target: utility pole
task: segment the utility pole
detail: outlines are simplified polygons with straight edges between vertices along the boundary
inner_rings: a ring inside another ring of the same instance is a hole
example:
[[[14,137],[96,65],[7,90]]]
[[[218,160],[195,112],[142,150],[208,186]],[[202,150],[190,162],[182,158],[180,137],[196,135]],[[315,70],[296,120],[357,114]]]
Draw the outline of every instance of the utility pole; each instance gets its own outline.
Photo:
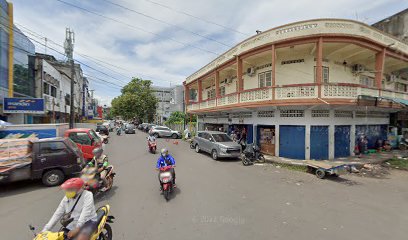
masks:
[[[70,129],[74,128],[75,115],[74,96],[75,72],[73,56],[74,41],[74,32],[72,31],[68,28],[66,28],[66,39],[64,45],[65,52],[67,56],[69,62],[71,66],[71,86],[70,93],[71,91],[70,98],[70,116],[69,127]]]

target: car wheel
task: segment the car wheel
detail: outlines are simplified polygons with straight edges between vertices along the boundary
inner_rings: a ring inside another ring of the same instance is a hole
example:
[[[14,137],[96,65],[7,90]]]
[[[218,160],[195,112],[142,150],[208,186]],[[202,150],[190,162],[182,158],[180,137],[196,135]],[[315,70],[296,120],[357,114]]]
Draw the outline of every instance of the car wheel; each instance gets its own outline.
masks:
[[[200,151],[200,149],[198,143],[197,145],[196,143],[195,148],[196,153],[199,153]]]
[[[59,185],[63,182],[65,177],[63,172],[62,171],[57,169],[53,169],[53,170],[48,171],[43,175],[42,180],[43,184],[47,186],[55,186]]]
[[[212,157],[215,161],[216,160],[218,159],[218,155],[216,150],[213,150],[212,153]]]
[[[179,138],[178,137],[178,135],[174,133],[173,135],[172,133],[172,138],[175,139]]]

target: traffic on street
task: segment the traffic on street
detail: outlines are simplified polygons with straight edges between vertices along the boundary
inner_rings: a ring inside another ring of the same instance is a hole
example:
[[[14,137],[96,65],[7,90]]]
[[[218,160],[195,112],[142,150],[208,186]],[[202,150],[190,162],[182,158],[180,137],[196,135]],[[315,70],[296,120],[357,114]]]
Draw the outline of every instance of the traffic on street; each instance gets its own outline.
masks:
[[[109,163],[113,165],[116,173],[111,190],[95,194],[95,207],[101,207],[107,204],[111,207],[109,214],[115,218],[111,224],[114,239],[160,239],[164,238],[179,239],[281,239],[286,238],[293,239],[301,236],[305,239],[343,239],[347,232],[352,233],[354,238],[369,239],[401,239],[405,236],[403,224],[406,220],[407,208],[399,207],[406,199],[408,175],[396,174],[386,181],[368,178],[361,178],[350,175],[340,179],[333,179],[322,182],[311,174],[294,171],[268,164],[260,164],[249,167],[244,167],[239,159],[229,159],[213,160],[209,154],[196,152],[190,148],[188,142],[166,138],[158,138],[157,143],[158,149],[166,148],[176,161],[177,185],[168,201],[163,198],[155,169],[160,153],[149,153],[146,139],[149,135],[139,130],[134,134],[113,135],[104,152],[109,158]],[[2,229],[2,239],[31,239],[33,235],[28,226],[32,224],[39,232],[49,220],[64,195],[64,191],[57,187],[49,188],[44,186],[40,180],[15,182],[10,185],[3,185],[0,194],[0,225]],[[55,226],[54,231],[58,230],[60,226]]]

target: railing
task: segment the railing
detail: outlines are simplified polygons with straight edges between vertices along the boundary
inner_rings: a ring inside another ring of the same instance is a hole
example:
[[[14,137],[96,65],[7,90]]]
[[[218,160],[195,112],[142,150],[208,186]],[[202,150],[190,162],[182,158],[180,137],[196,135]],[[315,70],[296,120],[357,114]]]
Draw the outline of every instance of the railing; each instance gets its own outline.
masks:
[[[305,85],[303,86],[289,86],[279,87],[275,88],[275,96],[277,100],[284,99],[292,99],[313,98],[317,98],[318,94],[318,89],[316,85]]]
[[[290,85],[271,88],[271,87],[246,90],[242,92],[229,94],[215,99],[206,100],[200,103],[192,103],[186,106],[188,111],[218,107],[232,105],[239,103],[247,103],[267,101],[275,101],[293,99],[313,99],[318,98],[319,87],[314,84],[305,84],[301,85]],[[360,95],[364,95],[376,97],[380,96],[380,92],[378,89],[367,87],[357,84],[343,84],[326,84],[321,86],[321,98],[331,99],[356,99]],[[408,93],[399,92],[387,90],[381,90],[381,96],[393,98],[408,99]],[[273,93],[275,93],[275,97],[273,100]]]
[[[239,102],[238,95],[238,93],[235,93],[227,95],[220,97],[222,98],[218,98],[217,103],[218,106],[221,106],[235,104]]]
[[[243,91],[245,92],[240,93],[240,102],[244,103],[247,102],[254,102],[261,101],[272,100],[272,88],[262,88],[264,89],[249,90]]]

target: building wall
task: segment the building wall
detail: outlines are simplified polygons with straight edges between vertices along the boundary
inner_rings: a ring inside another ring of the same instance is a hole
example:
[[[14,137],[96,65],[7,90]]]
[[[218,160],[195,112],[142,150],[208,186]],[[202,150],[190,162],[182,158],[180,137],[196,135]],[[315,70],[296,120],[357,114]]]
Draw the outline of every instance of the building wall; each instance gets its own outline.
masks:
[[[408,9],[405,10],[400,12],[394,15],[372,25],[372,26],[377,28],[380,30],[390,34],[397,37],[406,42],[408,42]]]
[[[202,116],[198,116],[198,122],[201,127],[204,123],[223,124],[249,124],[253,125],[255,135],[256,133],[256,128],[260,125],[275,126],[275,155],[279,157],[279,125],[295,125],[305,126],[306,131],[305,138],[305,159],[310,159],[310,130],[311,126],[329,126],[329,158],[334,159],[334,132],[335,126],[344,125],[348,125],[351,127],[350,138],[350,155],[353,155],[353,153],[355,142],[356,125],[389,125],[389,114],[381,118],[368,116],[364,117],[357,117],[356,111],[352,111],[353,117],[335,117],[335,110],[331,109],[329,111],[329,117],[312,117],[312,110],[306,109],[303,117],[281,117],[279,110],[274,111],[274,117],[258,117],[258,112],[253,110],[251,118],[231,118],[230,123],[227,118],[203,118]],[[254,140],[257,138],[254,135]]]

